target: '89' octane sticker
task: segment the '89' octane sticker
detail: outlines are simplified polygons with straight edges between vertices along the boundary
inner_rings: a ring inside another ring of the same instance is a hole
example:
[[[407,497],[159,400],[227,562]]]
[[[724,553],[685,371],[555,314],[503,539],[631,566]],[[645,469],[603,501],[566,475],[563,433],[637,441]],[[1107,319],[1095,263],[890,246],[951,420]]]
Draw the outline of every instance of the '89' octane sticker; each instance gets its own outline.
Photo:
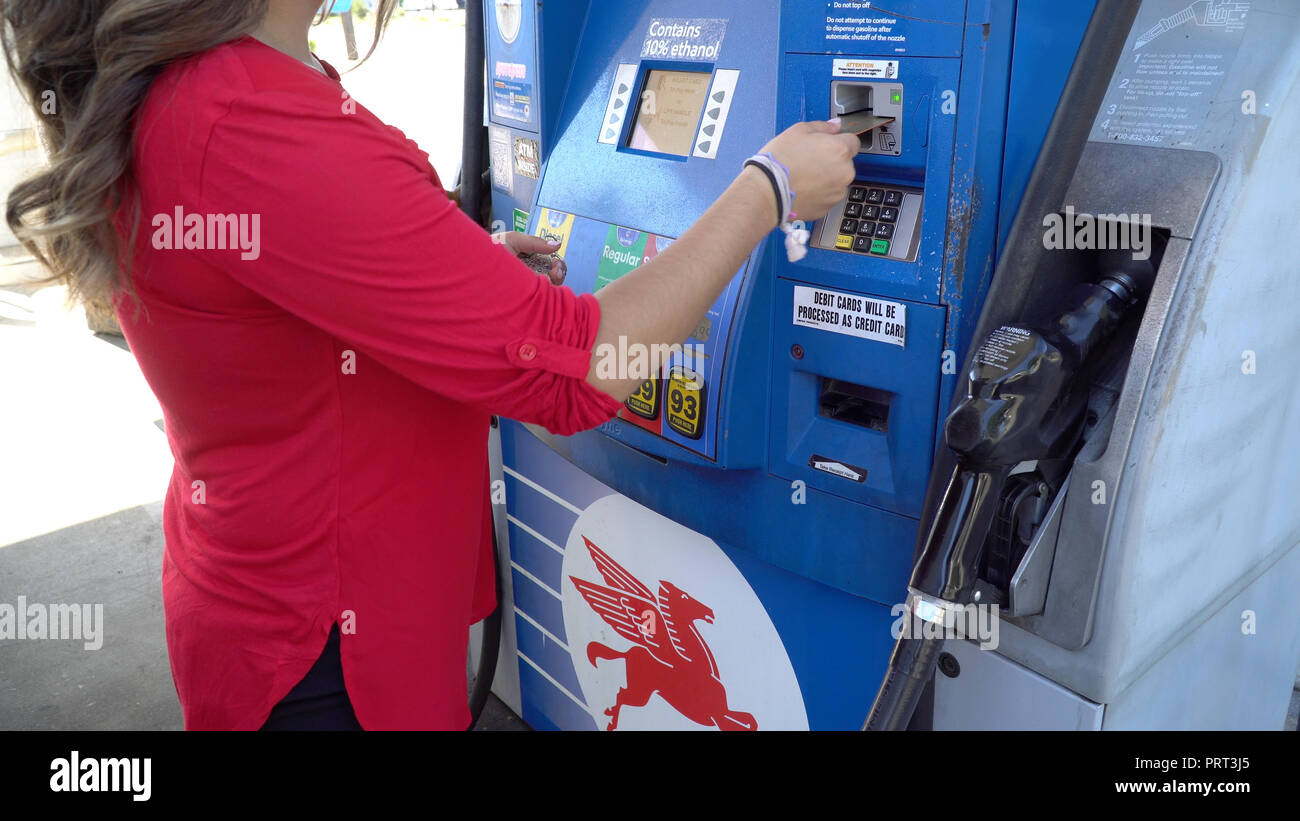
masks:
[[[625,407],[642,418],[653,421],[658,418],[660,402],[660,379],[656,377],[644,382],[625,402]]]

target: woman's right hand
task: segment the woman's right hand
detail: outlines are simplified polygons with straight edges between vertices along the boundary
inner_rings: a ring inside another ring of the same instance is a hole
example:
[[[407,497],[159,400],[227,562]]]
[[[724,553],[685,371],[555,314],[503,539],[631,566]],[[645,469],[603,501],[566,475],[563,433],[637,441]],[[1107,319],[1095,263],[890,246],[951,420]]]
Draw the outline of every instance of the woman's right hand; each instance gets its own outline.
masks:
[[[855,178],[853,159],[862,148],[857,135],[840,133],[838,120],[797,123],[789,128],[766,145],[761,152],[769,153],[789,170],[791,188],[795,195],[793,207],[797,219],[809,222],[822,218],[845,196],[846,190]]]

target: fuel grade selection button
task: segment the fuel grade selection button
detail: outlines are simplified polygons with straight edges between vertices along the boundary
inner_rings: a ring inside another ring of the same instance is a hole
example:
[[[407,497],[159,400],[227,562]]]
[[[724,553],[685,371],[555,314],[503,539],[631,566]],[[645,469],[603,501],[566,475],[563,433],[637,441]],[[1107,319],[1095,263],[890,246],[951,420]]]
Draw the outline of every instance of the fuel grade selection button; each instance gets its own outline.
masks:
[[[652,421],[658,418],[661,402],[661,381],[658,377],[645,381],[625,402],[625,407],[631,412],[644,419]]]
[[[670,429],[683,436],[692,439],[702,438],[707,397],[706,385],[702,375],[682,366],[674,366],[669,370],[667,382],[665,419]]]

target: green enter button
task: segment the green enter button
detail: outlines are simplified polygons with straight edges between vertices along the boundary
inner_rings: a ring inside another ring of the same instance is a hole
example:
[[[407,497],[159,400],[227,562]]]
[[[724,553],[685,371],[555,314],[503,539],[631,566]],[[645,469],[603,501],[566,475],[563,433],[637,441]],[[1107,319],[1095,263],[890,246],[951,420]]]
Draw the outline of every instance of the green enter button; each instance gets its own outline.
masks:
[[[876,239],[872,241],[870,252],[876,254],[888,254],[890,247],[890,241],[881,239]]]

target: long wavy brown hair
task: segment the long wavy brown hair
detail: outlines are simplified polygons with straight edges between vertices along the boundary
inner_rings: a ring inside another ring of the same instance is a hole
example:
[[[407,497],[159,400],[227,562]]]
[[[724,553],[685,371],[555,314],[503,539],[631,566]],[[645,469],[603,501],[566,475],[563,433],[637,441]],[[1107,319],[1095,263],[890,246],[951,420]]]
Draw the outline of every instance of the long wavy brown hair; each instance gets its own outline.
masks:
[[[48,280],[66,285],[72,298],[104,306],[121,290],[130,291],[129,254],[123,255],[116,220],[125,210],[133,241],[141,220],[137,204],[123,201],[132,170],[133,122],[155,78],[168,65],[232,40],[255,28],[267,10],[269,0],[71,0],[0,0],[3,4],[3,48],[8,67],[36,114],[39,134],[48,162],[38,173],[18,184],[9,194],[5,218],[23,246],[50,271]],[[375,11],[375,37],[366,57],[373,53],[398,1],[380,0]]]

